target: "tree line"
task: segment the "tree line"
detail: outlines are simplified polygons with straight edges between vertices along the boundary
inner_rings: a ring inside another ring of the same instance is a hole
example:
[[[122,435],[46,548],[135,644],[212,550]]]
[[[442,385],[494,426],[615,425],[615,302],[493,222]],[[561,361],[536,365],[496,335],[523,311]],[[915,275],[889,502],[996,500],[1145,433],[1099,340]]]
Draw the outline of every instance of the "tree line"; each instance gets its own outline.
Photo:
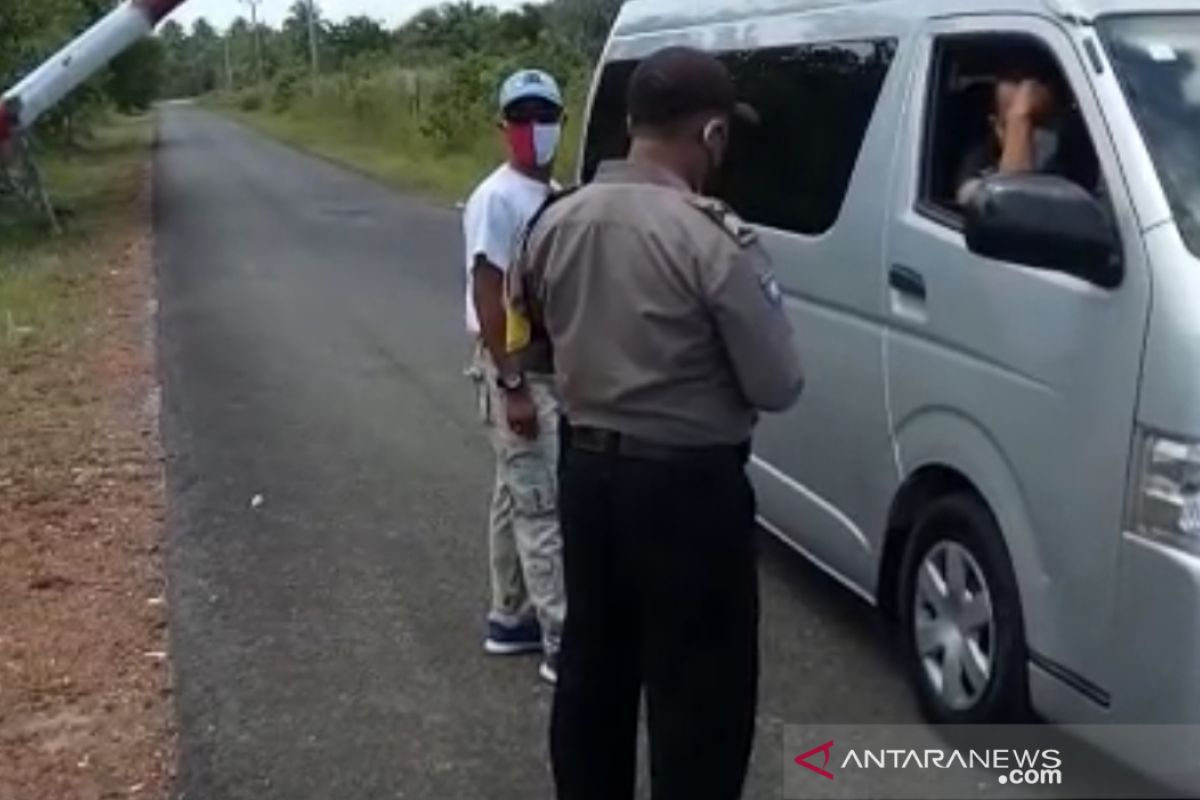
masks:
[[[386,66],[414,68],[446,67],[467,59],[505,59],[518,55],[537,55],[546,66],[574,70],[597,56],[622,0],[554,0],[501,12],[494,7],[469,1],[449,3],[423,10],[399,27],[391,30],[369,16],[357,16],[331,22],[321,14],[320,3],[296,0],[280,26],[256,25],[247,17],[238,17],[223,33],[201,18],[188,31],[176,22],[168,22],[159,33],[167,64],[161,92],[164,96],[184,97],[265,84],[294,83],[311,74],[309,8],[316,10],[317,65],[320,73],[361,72]]]
[[[320,3],[297,0],[280,26],[256,24],[242,16],[221,32],[203,18],[187,29],[169,20],[155,36],[138,44],[74,94],[41,124],[39,131],[44,137],[71,137],[107,107],[131,112],[148,108],[155,99],[198,96],[217,91],[239,91],[251,87],[284,103],[311,73],[309,12],[314,8],[319,70],[321,75],[364,74],[385,69],[435,70],[453,76],[446,92],[473,91],[498,70],[523,59],[568,76],[585,71],[598,54],[622,0],[552,0],[507,11],[465,0],[423,10],[399,27],[392,29],[365,15],[332,22],[321,14]],[[7,88],[118,4],[119,0],[0,0],[0,87]]]

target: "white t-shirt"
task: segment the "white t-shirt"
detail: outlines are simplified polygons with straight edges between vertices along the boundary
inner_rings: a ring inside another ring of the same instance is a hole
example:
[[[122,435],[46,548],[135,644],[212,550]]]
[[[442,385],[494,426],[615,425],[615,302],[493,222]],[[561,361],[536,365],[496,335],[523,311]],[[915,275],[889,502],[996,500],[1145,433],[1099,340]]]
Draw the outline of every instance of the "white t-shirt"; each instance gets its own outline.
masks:
[[[515,257],[527,224],[549,196],[552,187],[524,175],[506,163],[495,171],[477,187],[466,205],[464,216],[464,230],[466,246],[466,324],[469,332],[476,335],[480,333],[480,327],[474,303],[471,276],[478,256],[484,256],[488,262],[506,272]]]

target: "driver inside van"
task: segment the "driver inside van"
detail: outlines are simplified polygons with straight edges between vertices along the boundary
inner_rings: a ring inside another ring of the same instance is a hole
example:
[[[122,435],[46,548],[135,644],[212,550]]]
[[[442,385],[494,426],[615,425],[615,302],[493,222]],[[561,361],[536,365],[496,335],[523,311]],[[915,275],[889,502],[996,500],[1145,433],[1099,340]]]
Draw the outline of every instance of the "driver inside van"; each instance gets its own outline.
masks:
[[[994,92],[993,109],[990,120],[991,135],[967,151],[957,174],[957,201],[960,206],[967,206],[983,180],[993,175],[1029,173],[1063,174],[1060,131],[1064,105],[1061,98],[1061,91],[1045,67],[1031,57],[1016,58],[998,75]]]

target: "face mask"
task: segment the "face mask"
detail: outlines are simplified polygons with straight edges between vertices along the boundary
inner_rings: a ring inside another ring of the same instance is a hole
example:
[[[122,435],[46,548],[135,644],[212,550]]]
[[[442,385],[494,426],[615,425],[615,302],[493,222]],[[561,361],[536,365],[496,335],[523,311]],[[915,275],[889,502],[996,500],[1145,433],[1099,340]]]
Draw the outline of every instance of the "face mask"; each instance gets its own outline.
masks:
[[[1034,133],[1034,159],[1037,171],[1041,172],[1046,171],[1051,167],[1059,152],[1060,146],[1059,134],[1055,130],[1039,128]]]
[[[533,136],[534,152],[537,166],[542,167],[549,165],[556,157],[562,134],[562,126],[558,124],[533,124]]]
[[[510,153],[516,163],[529,169],[546,166],[554,160],[561,140],[561,124],[521,123],[510,123],[504,129]]]

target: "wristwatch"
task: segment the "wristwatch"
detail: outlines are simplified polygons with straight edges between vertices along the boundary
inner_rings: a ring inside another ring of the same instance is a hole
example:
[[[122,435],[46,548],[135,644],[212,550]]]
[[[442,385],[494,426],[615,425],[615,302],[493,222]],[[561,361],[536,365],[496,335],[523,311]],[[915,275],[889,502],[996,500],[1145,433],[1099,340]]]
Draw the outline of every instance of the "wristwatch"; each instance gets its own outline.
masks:
[[[497,375],[496,384],[502,390],[508,392],[516,392],[526,388],[526,375],[522,372],[503,373],[502,372]]]

